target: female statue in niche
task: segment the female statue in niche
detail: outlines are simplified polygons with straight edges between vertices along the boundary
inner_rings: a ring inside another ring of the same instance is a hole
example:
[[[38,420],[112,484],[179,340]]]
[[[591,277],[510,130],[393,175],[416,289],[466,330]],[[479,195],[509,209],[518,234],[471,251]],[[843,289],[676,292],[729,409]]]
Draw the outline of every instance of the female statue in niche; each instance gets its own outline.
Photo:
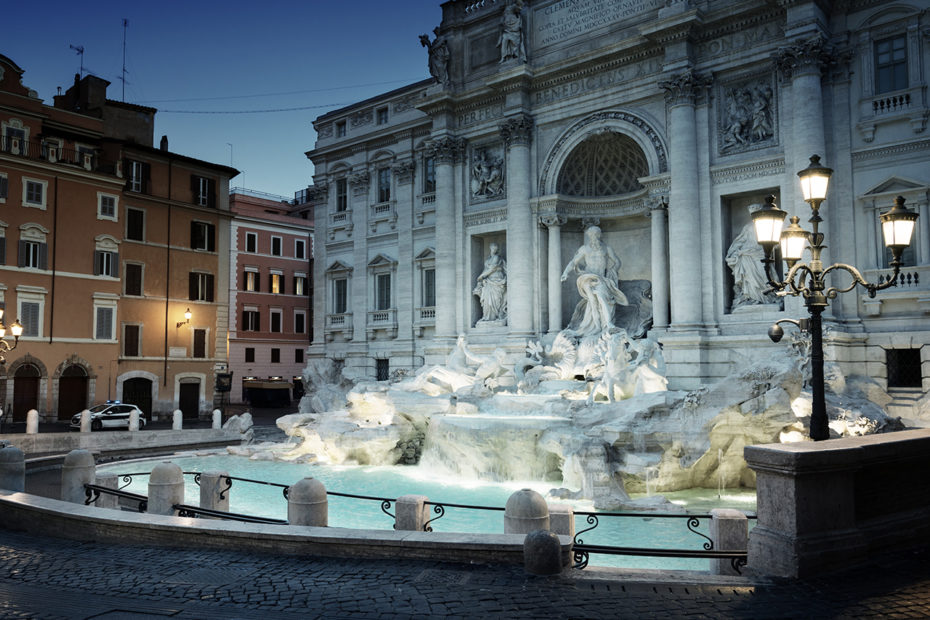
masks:
[[[725,259],[732,272],[733,278],[733,300],[730,308],[734,309],[741,306],[774,303],[777,299],[770,293],[766,294],[768,287],[768,279],[765,273],[762,262],[764,251],[757,241],[753,223],[749,221],[730,245]],[[759,209],[762,205],[754,204],[748,207],[750,213]]]
[[[506,289],[506,264],[499,254],[499,247],[497,243],[490,243],[489,248],[489,254],[484,264],[484,269],[477,279],[473,294],[478,296],[482,309],[482,317],[477,324],[491,322],[502,322],[506,320],[507,316]]]
[[[526,62],[526,56],[523,38],[523,30],[521,13],[523,6],[522,0],[516,0],[505,7],[502,20],[502,31],[499,37],[498,43],[501,53],[500,64],[511,59],[515,59],[520,62]]]

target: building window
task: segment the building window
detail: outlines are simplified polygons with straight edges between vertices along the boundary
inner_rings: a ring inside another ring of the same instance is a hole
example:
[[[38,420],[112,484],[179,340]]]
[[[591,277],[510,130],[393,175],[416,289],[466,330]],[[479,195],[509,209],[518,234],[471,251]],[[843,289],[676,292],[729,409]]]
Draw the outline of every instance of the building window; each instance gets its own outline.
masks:
[[[335,123],[335,134],[337,138],[344,137],[346,136],[346,121],[342,120],[344,121],[339,121]]]
[[[294,333],[301,334],[305,333],[306,329],[306,314],[304,310],[295,311],[294,324]]]
[[[141,326],[128,324],[123,326],[123,355],[127,357],[137,357],[141,355]]]
[[[245,363],[255,363],[255,349],[252,347],[245,347]]]
[[[132,192],[141,193],[148,193],[149,180],[150,174],[150,165],[147,163],[129,160],[126,165],[128,177],[127,185],[127,189]]]
[[[98,219],[117,220],[117,196],[98,193]]]
[[[251,232],[245,232],[245,251],[251,253],[257,253],[257,233]]]
[[[47,182],[45,181],[31,180],[23,178],[23,205],[45,209],[46,205],[46,200],[45,202]]]
[[[281,309],[270,309],[270,331],[273,333],[280,333],[282,330],[282,313]]]
[[[347,312],[348,287],[347,279],[343,278],[333,280],[333,312],[336,314],[343,314]]]
[[[124,293],[128,296],[143,296],[143,265],[135,263],[126,263],[124,266]]]
[[[280,349],[278,348],[271,348],[270,352],[271,354],[271,363],[280,363]]]
[[[282,237],[272,236],[271,239],[271,254],[274,256],[282,256]]]
[[[908,87],[907,70],[907,61],[906,38],[905,34],[875,42],[876,94],[904,89]]]
[[[95,332],[94,339],[99,340],[113,340],[114,336],[113,332],[115,307],[105,306],[95,306]]]
[[[189,299],[192,301],[201,301],[214,302],[214,277],[212,274],[199,272],[189,272]]]
[[[376,275],[376,310],[387,310],[391,308],[391,273],[386,273]]]
[[[109,251],[97,250],[94,253],[94,274],[109,277],[118,277],[118,253]]]
[[[343,177],[336,180],[336,212],[343,212],[347,210],[348,201],[347,200],[347,179]]]
[[[25,155],[27,147],[27,133],[19,121],[11,121],[14,123],[18,123],[20,127],[14,127],[8,126],[4,128],[4,145],[3,149],[8,152],[20,155]]]
[[[294,295],[308,295],[307,280],[305,275],[301,274],[295,274],[294,279]]]
[[[424,193],[434,193],[436,189],[435,170],[435,158],[429,157],[424,159],[424,184],[423,189]]]
[[[130,240],[140,241],[144,241],[144,230],[145,212],[139,209],[127,208],[126,213],[126,238]]]
[[[23,295],[19,295],[19,319],[23,327],[22,337],[41,337],[42,333],[44,302],[22,299]]]
[[[191,248],[196,250],[215,251],[215,225],[208,223],[196,221],[191,221]]]
[[[279,294],[283,293],[283,289],[282,282],[283,274],[274,272],[270,273],[270,292],[274,294]]]
[[[886,349],[887,379],[889,387],[922,388],[922,377],[920,348],[909,348],[907,349]]]
[[[297,349],[295,349],[295,354],[294,359],[295,363],[300,364],[304,363],[304,350],[301,348]]]
[[[388,123],[388,107],[377,108],[376,115],[376,121],[377,125],[384,125]]]
[[[252,307],[248,307],[243,310],[242,330],[255,332],[260,331],[260,314],[257,308]]]
[[[5,203],[8,196],[8,176],[4,173],[0,173],[0,203]]]
[[[216,206],[216,184],[215,180],[195,175],[191,175],[191,179],[192,201],[195,205],[212,208]]]
[[[376,364],[376,380],[381,381],[385,381],[389,379],[389,360],[387,359],[380,358],[375,360]]]
[[[435,268],[428,268],[423,270],[422,305],[424,307],[435,307]]]
[[[295,239],[295,259],[304,259],[306,256],[306,241],[301,239]]]
[[[378,187],[378,202],[388,202],[391,198],[391,173],[390,168],[380,168],[377,173]]]
[[[39,242],[30,240],[20,240],[19,247],[18,266],[22,268],[47,269],[47,244],[43,242]]]
[[[193,339],[192,356],[193,358],[202,359],[206,357],[206,334],[207,330],[203,329],[193,329]]]
[[[260,276],[257,270],[247,269],[244,273],[244,291],[258,291],[260,288],[259,282]]]

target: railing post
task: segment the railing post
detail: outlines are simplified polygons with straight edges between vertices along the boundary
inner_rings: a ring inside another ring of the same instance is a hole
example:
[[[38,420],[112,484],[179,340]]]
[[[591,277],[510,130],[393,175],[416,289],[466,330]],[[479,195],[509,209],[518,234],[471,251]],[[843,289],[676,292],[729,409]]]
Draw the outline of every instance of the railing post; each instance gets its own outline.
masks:
[[[395,504],[395,530],[412,531],[423,531],[425,525],[429,518],[429,511],[426,503],[429,497],[421,495],[404,495],[397,498]]]
[[[201,472],[200,479],[200,507],[206,509],[229,512],[230,495],[230,490],[229,486],[231,483],[228,472],[220,471]]]
[[[328,526],[328,501],[325,487],[320,481],[308,477],[301,480],[289,487],[288,496],[288,523],[292,525],[315,526]]]
[[[80,427],[80,433],[87,433],[91,432],[91,414],[89,410],[86,409],[81,412]]]
[[[558,535],[567,536],[574,539],[575,531],[574,510],[572,506],[565,504],[550,504],[548,507],[549,511],[550,531]]]
[[[173,411],[172,430],[182,430],[183,426],[183,415],[180,409]]]
[[[139,430],[139,414],[137,410],[133,410],[130,412],[129,425],[128,430],[134,432]]]
[[[175,515],[176,511],[173,507],[178,504],[183,504],[184,496],[184,484],[182,471],[180,467],[173,463],[166,461],[155,466],[151,472],[148,487],[148,503],[147,512],[152,514],[169,515]]]
[[[743,512],[733,509],[711,509],[710,536],[713,542],[715,551],[737,551],[746,552],[748,548],[748,519]],[[739,573],[729,559],[713,559],[711,563],[710,573],[720,575],[738,575]]]
[[[26,434],[38,434],[38,411],[35,409],[30,409],[27,413]]]
[[[24,492],[25,468],[24,453],[18,448],[8,444],[0,446],[0,488],[16,492]]]
[[[504,534],[526,534],[538,530],[550,530],[550,523],[548,505],[543,497],[538,493],[530,489],[523,489],[513,493],[508,500],[505,507],[504,524]]]
[[[119,498],[115,495],[104,493],[100,493],[97,500],[94,505],[100,508],[119,509]],[[97,476],[95,484],[99,486],[114,490],[118,490],[118,474],[101,474]]]
[[[212,429],[220,429],[222,426],[222,412],[218,409],[214,409],[212,413]]]
[[[86,496],[85,484],[93,484],[95,480],[95,463],[93,455],[89,451],[82,449],[76,449],[68,453],[64,460],[61,471],[61,501],[84,504]]]

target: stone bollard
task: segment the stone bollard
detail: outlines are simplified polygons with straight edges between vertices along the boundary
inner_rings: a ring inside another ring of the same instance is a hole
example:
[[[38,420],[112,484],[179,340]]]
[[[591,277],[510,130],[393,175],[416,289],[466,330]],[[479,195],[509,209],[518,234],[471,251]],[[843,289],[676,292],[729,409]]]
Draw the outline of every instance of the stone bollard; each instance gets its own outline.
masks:
[[[116,495],[112,495],[104,493],[100,493],[99,497],[93,505],[100,508],[119,509],[119,499]],[[118,490],[118,486],[119,478],[117,474],[112,474],[109,473],[97,475],[95,484],[109,489]]]
[[[38,411],[34,409],[30,409],[27,413],[26,434],[38,434]]]
[[[550,530],[550,525],[548,505],[540,494],[530,489],[522,489],[512,494],[506,503],[504,517],[504,534],[527,534],[536,530]]]
[[[710,536],[713,542],[715,551],[748,551],[748,521],[746,516],[743,512],[733,509],[711,509],[712,519],[710,525]],[[711,560],[711,574],[724,575],[739,575],[738,571],[733,567],[730,559]]]
[[[86,492],[84,484],[95,484],[95,463],[93,455],[89,451],[82,449],[76,449],[68,453],[65,458],[61,470],[61,501],[83,504],[86,500]]]
[[[137,410],[133,410],[130,412],[129,425],[128,430],[133,432],[139,430],[139,414]]]
[[[549,513],[550,531],[558,535],[567,536],[573,539],[575,534],[574,510],[572,506],[565,504],[550,504],[548,507]]]
[[[175,515],[176,511],[173,506],[177,504],[182,504],[184,499],[184,482],[181,468],[174,463],[166,461],[155,466],[151,472],[148,487],[148,503],[147,512],[151,514],[169,515]]]
[[[227,471],[211,471],[209,472],[203,472],[200,477],[200,507],[206,509],[229,512],[230,492],[230,488],[231,480]]]
[[[530,574],[544,576],[556,575],[562,573],[561,547],[558,535],[547,530],[535,530],[526,535],[524,542],[524,567],[526,572]]]
[[[397,498],[395,505],[395,530],[414,531],[423,531],[426,523],[429,519],[429,510],[426,504],[428,497],[421,495],[404,495]]]
[[[7,444],[0,448],[0,488],[16,492],[23,492],[25,479],[25,466],[24,453],[18,447]]]
[[[218,409],[214,409],[212,413],[212,429],[222,429],[222,412]]]
[[[182,430],[183,426],[183,415],[180,409],[173,412],[172,430]]]
[[[320,526],[328,526],[328,501],[325,486],[315,478],[304,478],[295,484],[290,486],[288,493],[288,524],[293,525]]]
[[[80,427],[80,432],[85,433],[91,432],[91,414],[89,410],[86,409],[81,412]]]

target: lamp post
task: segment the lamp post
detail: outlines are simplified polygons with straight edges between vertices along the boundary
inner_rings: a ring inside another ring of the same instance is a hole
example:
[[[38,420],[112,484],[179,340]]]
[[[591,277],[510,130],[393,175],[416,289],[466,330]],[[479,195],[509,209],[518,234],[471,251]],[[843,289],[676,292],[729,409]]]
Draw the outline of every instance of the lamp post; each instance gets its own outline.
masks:
[[[807,168],[799,172],[803,198],[811,206],[812,215],[809,221],[813,230],[809,232],[800,227],[798,216],[792,216],[788,227],[782,230],[786,213],[775,205],[773,196],[766,197],[764,206],[752,215],[758,242],[764,249],[765,257],[762,262],[771,287],[780,296],[802,296],[810,315],[809,320],[789,321],[808,331],[811,336],[811,371],[812,411],[810,425],[810,438],[816,441],[829,439],[829,431],[824,392],[822,329],[822,313],[829,300],[860,285],[866,289],[870,297],[874,297],[877,291],[894,285],[900,270],[902,253],[909,245],[918,214],[910,211],[904,206],[905,198],[898,196],[890,210],[880,215],[884,242],[892,253],[893,277],[878,284],[869,283],[855,266],[837,262],[825,268],[821,258],[824,247],[824,234],[819,231],[819,225],[823,220],[819,214],[820,207],[826,196],[832,170],[821,165],[819,155],[813,155]],[[783,280],[777,283],[772,277],[770,267],[774,261],[774,248],[779,245],[788,270]],[[852,277],[853,282],[844,288],[826,287],[826,275],[835,270],[847,271]],[[784,333],[777,322],[769,331],[770,338],[776,343]],[[801,261],[805,248],[811,255],[807,263]]]
[[[18,319],[11,324],[10,329],[14,339],[12,345],[6,337],[7,328],[3,322],[4,309],[0,306],[0,364],[5,363],[4,353],[11,351],[17,347],[19,338],[22,334],[24,328]]]

